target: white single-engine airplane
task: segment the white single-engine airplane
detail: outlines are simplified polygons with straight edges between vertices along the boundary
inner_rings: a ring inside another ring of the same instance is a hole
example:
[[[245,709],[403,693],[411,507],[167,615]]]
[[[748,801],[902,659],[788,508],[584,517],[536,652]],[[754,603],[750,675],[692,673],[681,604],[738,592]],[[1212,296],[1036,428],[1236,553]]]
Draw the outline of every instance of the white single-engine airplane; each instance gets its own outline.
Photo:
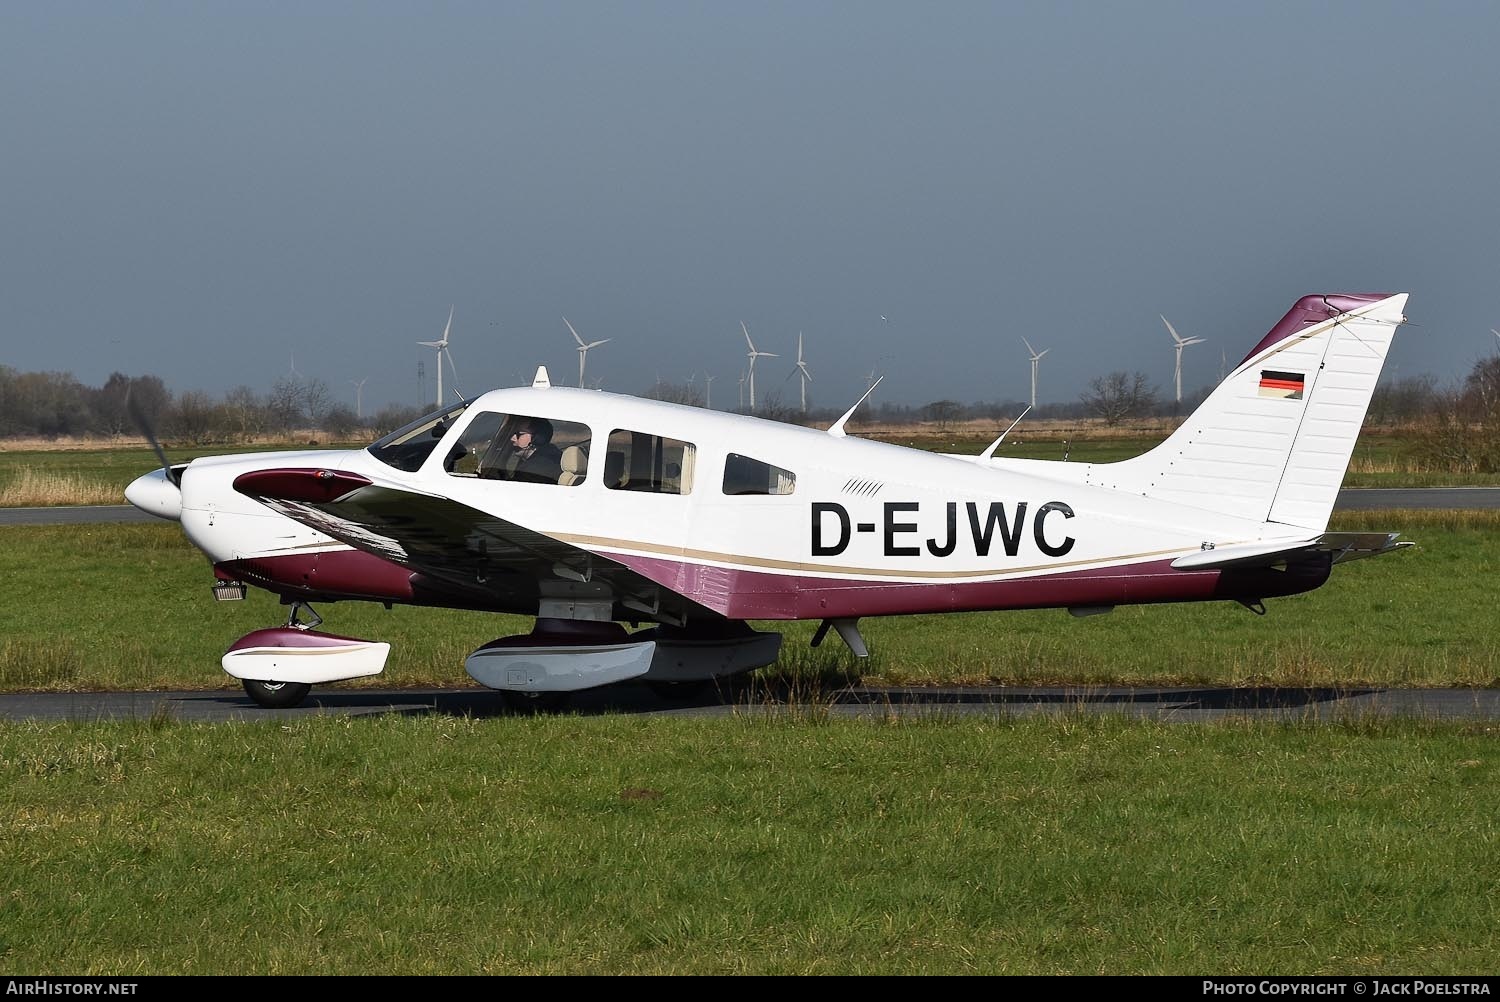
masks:
[[[247,583],[274,592],[292,609],[284,626],[252,632],[231,645],[221,664],[263,707],[295,706],[316,685],[381,672],[390,645],[315,631],[311,601],[364,600],[534,615],[533,632],[486,642],[465,659],[470,676],[525,703],[631,679],[671,683],[707,680],[772,664],[782,636],[752,629],[747,621],[820,620],[815,646],[832,626],[858,657],[867,653],[856,624],[860,617],[1062,606],[1081,616],[1132,603],[1235,600],[1263,613],[1263,599],[1316,589],[1338,562],[1397,549],[1396,533],[1326,532],[1339,487],[1407,297],[1403,294],[1331,294],[1302,297],[1165,443],[1130,461],[1096,464],[995,458],[997,442],[979,456],[940,455],[845,436],[846,416],[826,431],[608,393],[552,386],[543,367],[530,387],[494,390],[424,417],[363,449],[213,457],[163,467],[132,482],[125,497],[141,509],[176,521],[213,562],[218,597],[243,597]]]

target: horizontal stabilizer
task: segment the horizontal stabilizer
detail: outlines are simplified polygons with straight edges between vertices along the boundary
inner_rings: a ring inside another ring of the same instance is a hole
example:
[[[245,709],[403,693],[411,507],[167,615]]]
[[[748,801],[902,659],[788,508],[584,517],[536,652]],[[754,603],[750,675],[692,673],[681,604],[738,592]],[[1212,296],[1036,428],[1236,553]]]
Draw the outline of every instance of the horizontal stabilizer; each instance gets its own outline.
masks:
[[[1331,552],[1335,563],[1379,555],[1415,544],[1397,541],[1399,534],[1376,532],[1324,532],[1315,537],[1289,540],[1285,538],[1274,540],[1209,548],[1174,560],[1171,566],[1183,570],[1198,570],[1265,566]]]

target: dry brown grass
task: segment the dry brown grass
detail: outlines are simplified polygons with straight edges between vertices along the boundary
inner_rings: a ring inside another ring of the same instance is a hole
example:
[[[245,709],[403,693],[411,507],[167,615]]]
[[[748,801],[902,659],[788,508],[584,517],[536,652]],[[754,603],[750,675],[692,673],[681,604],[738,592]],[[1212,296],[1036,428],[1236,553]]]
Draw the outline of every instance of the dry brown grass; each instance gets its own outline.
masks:
[[[78,475],[41,472],[28,468],[22,468],[13,480],[0,489],[0,507],[36,507],[70,505],[117,504],[121,501],[119,486],[106,483],[91,482]]]
[[[77,437],[64,436],[55,438],[33,437],[12,437],[0,439],[0,453],[12,452],[65,451],[92,451],[117,448],[150,448],[144,438],[129,436],[111,436]]]
[[[1181,421],[1170,418],[1143,418],[1126,421],[1112,427],[1097,419],[1054,420],[1036,420],[1028,418],[1021,422],[1015,433],[1034,440],[1071,440],[1085,438],[1096,440],[1116,438],[1167,437]],[[911,422],[883,422],[877,421],[851,422],[850,430],[873,437],[906,437],[939,435],[963,438],[992,438],[1007,427],[1013,418],[1004,420],[970,419],[940,423],[931,421]]]
[[[112,449],[149,449],[151,444],[143,437],[130,435],[84,437],[62,436],[54,438],[38,437],[12,437],[0,439],[0,454],[11,452],[49,452],[92,451]],[[288,448],[315,447],[344,444],[352,440],[321,430],[307,429],[278,434],[251,435],[239,437],[231,444],[249,447],[271,446],[284,446]],[[365,442],[375,437],[372,431],[356,433],[352,441]],[[169,436],[163,442],[168,448],[186,447]]]

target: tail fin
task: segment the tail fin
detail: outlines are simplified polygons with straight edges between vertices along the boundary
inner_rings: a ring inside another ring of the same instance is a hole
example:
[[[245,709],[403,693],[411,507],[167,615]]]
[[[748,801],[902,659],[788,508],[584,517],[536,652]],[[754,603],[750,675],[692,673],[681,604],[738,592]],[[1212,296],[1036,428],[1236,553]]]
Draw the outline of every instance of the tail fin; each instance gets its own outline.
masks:
[[[1239,517],[1323,531],[1326,526],[1395,330],[1403,321],[1407,294],[1322,294],[1303,297],[1167,440],[1153,450],[1131,460],[1093,467],[1088,481]]]

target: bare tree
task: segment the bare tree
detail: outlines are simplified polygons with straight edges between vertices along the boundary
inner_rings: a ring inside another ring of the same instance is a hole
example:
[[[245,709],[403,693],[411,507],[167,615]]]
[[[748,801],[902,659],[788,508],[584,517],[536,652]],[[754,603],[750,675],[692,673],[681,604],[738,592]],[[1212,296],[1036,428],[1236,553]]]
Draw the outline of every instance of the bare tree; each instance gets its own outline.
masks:
[[[1461,390],[1439,395],[1431,413],[1431,423],[1419,440],[1419,455],[1435,470],[1459,473],[1492,473],[1500,471],[1500,355],[1475,363]]]
[[[963,410],[963,406],[955,401],[947,399],[928,403],[923,409],[926,419],[936,423],[938,433],[945,433],[951,423],[959,418]]]
[[[313,427],[321,426],[324,417],[332,406],[332,397],[326,382],[316,377],[302,381],[302,411]]]
[[[1423,375],[1394,381],[1377,387],[1372,396],[1365,420],[1365,427],[1387,426],[1412,421],[1433,413],[1439,405],[1439,394],[1432,376]]]
[[[1151,411],[1157,404],[1156,392],[1142,372],[1127,373],[1123,371],[1117,371],[1090,381],[1089,389],[1079,398],[1090,413],[1100,418],[1110,427],[1117,425],[1126,418],[1143,415]]]
[[[319,426],[341,441],[351,441],[363,423],[352,408],[341,404],[332,407],[325,412]]]
[[[250,387],[242,385],[233,389],[226,395],[224,408],[225,418],[233,435],[242,441],[249,440],[264,430],[267,422],[266,407],[259,397]]]
[[[292,430],[303,422],[303,391],[301,381],[291,376],[283,376],[276,380],[266,402],[267,411],[274,429],[280,432]]]
[[[212,440],[214,427],[219,416],[218,409],[208,394],[201,391],[188,391],[179,396],[171,417],[170,426],[175,436],[190,445],[202,445]]]
[[[114,436],[138,431],[129,412],[132,408],[143,417],[151,427],[156,427],[172,405],[172,396],[161,379],[155,375],[131,377],[115,371],[109,377],[103,387],[92,392],[92,404],[95,417],[95,428]]]

